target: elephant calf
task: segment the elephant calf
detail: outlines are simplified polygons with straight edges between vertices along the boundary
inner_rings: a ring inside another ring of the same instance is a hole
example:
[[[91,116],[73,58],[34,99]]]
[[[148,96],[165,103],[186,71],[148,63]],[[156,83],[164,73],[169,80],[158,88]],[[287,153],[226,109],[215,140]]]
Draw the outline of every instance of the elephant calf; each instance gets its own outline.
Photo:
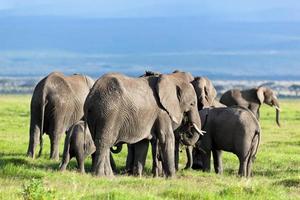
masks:
[[[259,146],[261,128],[258,121],[254,115],[249,109],[237,106],[234,107],[222,108],[207,108],[200,111],[200,115],[203,126],[203,130],[207,132],[196,144],[196,146],[193,150],[193,158],[194,160],[193,169],[201,169],[205,171],[210,171],[210,162],[211,150],[213,154],[215,173],[222,173],[222,169],[221,150],[231,152],[237,155],[240,165],[238,175],[249,177],[251,174],[251,167]]]
[[[76,157],[77,163],[78,163],[78,167],[81,173],[85,173],[84,165],[84,161],[87,156],[90,155],[95,152],[96,148],[93,141],[89,130],[87,126],[86,127],[86,132],[84,132],[84,121],[78,121],[78,122],[71,126],[69,130],[66,132],[66,136],[64,145],[64,149],[62,161],[60,165],[60,170],[63,171],[65,170],[69,162],[72,157]]]

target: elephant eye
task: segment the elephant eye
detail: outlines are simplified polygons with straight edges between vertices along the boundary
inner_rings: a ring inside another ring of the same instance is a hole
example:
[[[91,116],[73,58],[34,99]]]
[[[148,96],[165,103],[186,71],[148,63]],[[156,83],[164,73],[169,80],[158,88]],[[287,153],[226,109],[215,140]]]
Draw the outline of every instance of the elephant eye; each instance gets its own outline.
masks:
[[[195,102],[194,101],[189,105],[194,106],[195,104]]]

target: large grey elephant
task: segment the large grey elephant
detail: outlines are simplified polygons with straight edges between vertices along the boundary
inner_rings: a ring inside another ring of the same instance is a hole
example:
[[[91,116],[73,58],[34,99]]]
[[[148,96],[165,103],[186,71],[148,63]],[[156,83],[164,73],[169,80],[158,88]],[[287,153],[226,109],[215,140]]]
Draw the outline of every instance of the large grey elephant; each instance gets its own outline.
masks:
[[[57,160],[59,159],[59,141],[62,135],[71,125],[79,120],[83,117],[83,106],[85,99],[88,94],[90,89],[93,85],[94,81],[88,76],[76,74],[70,76],[66,76],[58,72],[53,72],[39,82],[35,88],[31,99],[30,122],[29,146],[28,147],[27,155],[34,158],[35,156],[35,149],[38,143],[40,143],[39,157],[41,155],[43,147],[43,133],[49,134],[51,146],[50,158]]]
[[[194,156],[195,162],[193,166],[194,169],[203,169],[205,172],[210,170],[211,151],[213,156],[215,172],[221,174],[223,170],[222,165],[221,150],[231,152],[237,155],[240,165],[238,174],[242,176],[250,176],[252,163],[258,149],[260,138],[261,129],[258,121],[252,112],[246,108],[238,106],[233,107],[217,108],[206,108],[200,111],[200,115],[204,131],[207,131],[198,141],[195,146]]]
[[[216,106],[220,106],[218,107],[225,106],[216,101],[217,93],[211,81],[206,77],[198,77],[192,78],[191,76],[191,82],[193,86],[197,96],[197,102],[199,110],[205,107]],[[149,144],[145,139],[139,143],[128,146],[128,154],[126,162],[126,172],[141,176],[145,163],[147,153]],[[153,161],[152,172],[155,177],[162,173],[161,172],[162,170],[158,167],[162,165],[159,161],[159,156],[160,155],[156,154],[158,150],[156,146],[157,143],[154,137],[151,141],[152,147],[152,155]],[[182,130],[186,128],[181,126],[180,131],[175,131],[175,167],[178,171],[179,153],[179,145],[181,138],[180,134],[177,134]],[[188,156],[189,161],[187,164],[186,168],[190,168],[192,165],[192,146],[187,146],[186,152],[191,155]],[[159,76],[159,72],[147,72],[142,76]],[[188,142],[183,144],[188,145]],[[175,72],[180,72],[176,70]]]
[[[175,174],[174,151],[175,141],[173,131],[179,127],[184,116],[187,116],[190,127],[192,127],[192,133],[190,137],[186,136],[187,140],[194,144],[199,138],[201,123],[197,107],[197,101],[195,92],[190,82],[192,76],[188,73],[178,72],[173,74],[135,78],[128,77],[124,75],[115,73],[107,74],[98,79],[91,90],[85,102],[84,109],[85,116],[93,138],[96,148],[95,157],[93,160],[92,169],[96,176],[112,176],[112,171],[109,160],[109,149],[116,144],[123,143],[133,144],[145,139],[158,138],[163,163],[163,167],[167,177],[173,177]]]
[[[254,113],[258,120],[260,115],[259,111],[261,104],[265,103],[266,104],[275,107],[276,111],[276,122],[279,127],[280,125],[279,116],[280,112],[280,108],[278,100],[275,94],[270,88],[265,87],[261,87],[244,90],[233,89],[226,92],[221,96],[220,101],[221,103],[226,105],[227,106],[232,106],[237,105],[242,106],[249,109]]]

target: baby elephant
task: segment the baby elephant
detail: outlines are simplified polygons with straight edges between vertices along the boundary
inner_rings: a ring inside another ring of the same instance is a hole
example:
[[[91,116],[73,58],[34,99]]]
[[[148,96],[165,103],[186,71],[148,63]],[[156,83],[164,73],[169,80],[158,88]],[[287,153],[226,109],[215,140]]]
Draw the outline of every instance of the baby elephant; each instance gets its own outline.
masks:
[[[84,162],[85,158],[95,152],[96,148],[93,141],[89,130],[87,126],[86,127],[86,131],[84,134],[84,121],[78,121],[70,127],[68,131],[66,132],[66,136],[64,145],[64,149],[62,161],[60,165],[60,170],[63,171],[65,170],[69,162],[72,157],[76,157],[78,167],[81,173],[85,172],[84,166]]]
[[[238,175],[249,177],[251,174],[251,167],[259,146],[260,136],[261,131],[259,123],[253,113],[249,109],[237,106],[234,107],[222,108],[207,108],[200,111],[200,115],[203,126],[203,130],[207,132],[197,143],[193,151],[193,158],[194,162],[192,168],[201,169],[208,172],[210,169],[210,162],[211,150],[213,154],[215,172],[221,174],[223,169],[222,170],[221,150],[231,152],[237,155],[240,163]]]

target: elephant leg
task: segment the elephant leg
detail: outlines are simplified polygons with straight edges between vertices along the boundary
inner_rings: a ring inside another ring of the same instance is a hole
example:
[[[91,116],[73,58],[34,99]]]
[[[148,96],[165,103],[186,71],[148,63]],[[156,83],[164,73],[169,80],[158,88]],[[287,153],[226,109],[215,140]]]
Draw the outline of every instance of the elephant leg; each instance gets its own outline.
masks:
[[[160,122],[160,129],[158,133],[158,138],[161,152],[162,162],[163,167],[166,177],[174,177],[175,175],[175,155],[174,157],[175,151],[175,140],[173,130],[171,124],[169,116],[167,119]]]
[[[246,159],[242,158],[239,158],[239,162],[240,162],[238,174],[240,176],[246,176],[247,174],[247,157]]]
[[[35,156],[35,150],[38,143],[40,139],[40,129],[38,125],[36,125],[32,122],[31,121],[30,130],[29,144],[27,152],[27,156],[30,157],[34,158]]]
[[[70,153],[69,152],[65,152],[65,154],[63,156],[62,162],[59,168],[60,171],[64,171],[66,168],[70,160]]]
[[[127,146],[128,152],[126,160],[125,173],[128,173],[129,175],[133,174],[134,157],[134,154],[135,144],[128,144]]]
[[[211,167],[211,151],[206,151],[206,153],[203,153],[203,171],[208,172],[210,171]]]
[[[57,160],[59,159],[59,141],[64,132],[65,132],[63,122],[64,121],[63,118],[64,114],[60,115],[49,125],[50,129],[49,131],[50,143],[50,159]]]
[[[158,158],[158,150],[157,139],[155,139],[157,138],[153,139],[149,142],[151,142],[152,154],[152,171],[153,177],[157,177],[159,176],[158,161],[159,163]]]
[[[60,129],[54,132],[53,133],[50,137],[50,143],[51,147],[50,154],[50,159],[57,160],[59,160],[59,141],[61,134],[63,131],[64,130]]]
[[[162,165],[162,161],[160,160],[158,160],[157,168],[158,174],[159,176],[164,177],[164,173]]]
[[[148,151],[149,144],[149,140],[145,139],[135,144],[134,164],[133,173],[134,175],[138,175],[140,177],[142,176],[142,172],[144,168],[147,155]]]
[[[175,139],[175,170],[178,171],[179,167],[179,140]]]
[[[41,157],[43,149],[43,139],[41,134],[40,139],[40,149],[38,155],[38,157]]]
[[[91,155],[92,161],[91,173],[92,171],[93,173],[95,168],[95,164],[96,158],[95,160],[96,156],[95,152]]]
[[[251,151],[247,162],[247,172],[246,176],[249,177],[251,176],[251,173],[252,165],[255,159],[255,154],[256,154],[259,142],[259,135],[255,135],[252,141],[251,147]]]
[[[193,157],[192,153],[193,149],[193,146],[187,146],[186,149],[187,162],[185,168],[186,169],[191,169],[193,165]]]
[[[78,166],[78,169],[80,173],[85,173],[84,161],[84,157],[83,153],[77,153],[76,158]]]
[[[111,126],[105,125],[103,123],[104,127],[100,127],[100,131],[99,129],[95,134],[94,142],[96,147],[96,149],[93,161],[93,170],[92,168],[93,173],[97,176],[105,176],[112,177],[113,173],[110,160],[110,149],[114,144],[113,140],[114,141],[116,141],[116,138],[113,138],[113,135],[117,135],[115,132],[115,134],[110,131],[112,130]],[[110,136],[112,137],[107,137]]]
[[[217,150],[213,149],[212,151],[214,164],[215,173],[220,174],[224,173],[223,172],[222,159],[222,152],[221,150]]]
[[[101,146],[96,150],[95,155],[94,167],[93,171],[96,176],[113,176],[113,173],[110,164],[110,147],[108,146]]]
[[[110,162],[112,169],[113,172],[116,173],[117,173],[117,170],[115,162],[113,158],[113,156],[111,152],[110,153]]]
[[[246,177],[251,177],[251,172],[253,161],[252,157],[249,157],[248,159],[247,166],[247,170]]]

